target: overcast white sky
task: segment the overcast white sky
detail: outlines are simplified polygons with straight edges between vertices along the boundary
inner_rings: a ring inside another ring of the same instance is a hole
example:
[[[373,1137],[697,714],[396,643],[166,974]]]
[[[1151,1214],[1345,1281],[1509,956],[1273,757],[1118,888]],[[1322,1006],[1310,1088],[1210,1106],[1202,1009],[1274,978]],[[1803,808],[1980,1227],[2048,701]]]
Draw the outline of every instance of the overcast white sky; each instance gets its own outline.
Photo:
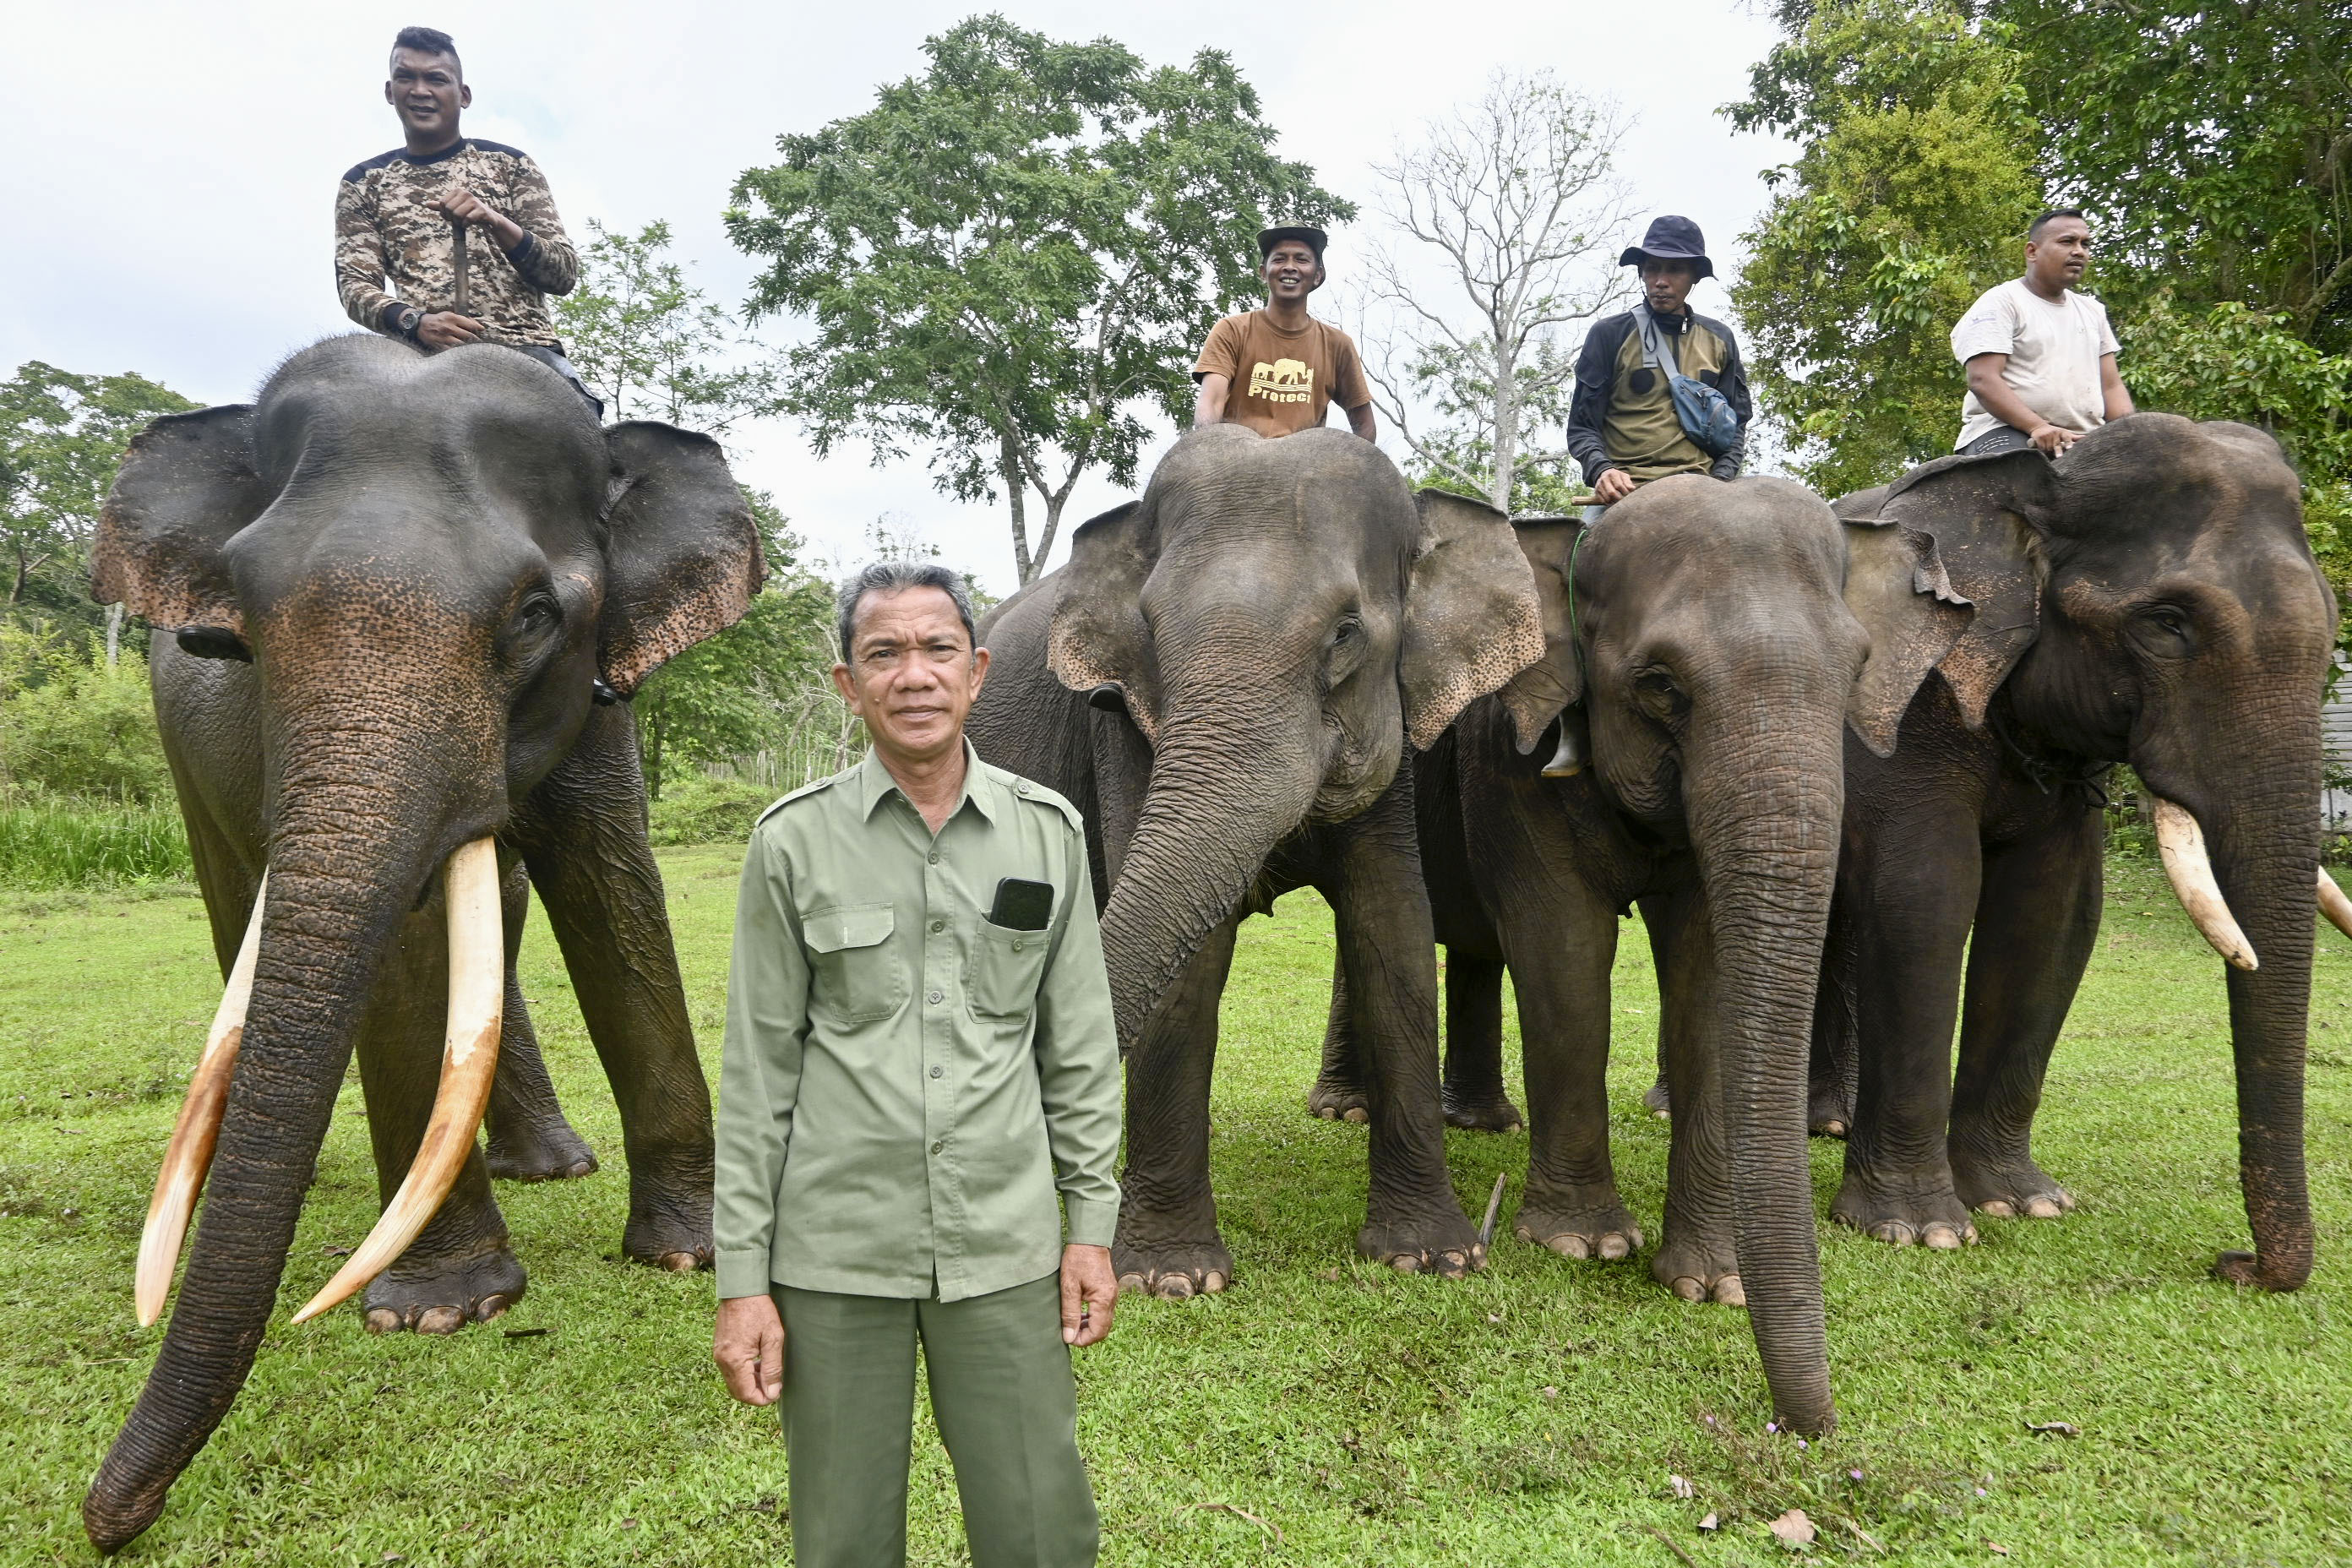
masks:
[[[13,13],[11,87],[27,152],[0,165],[0,372],[34,357],[85,372],[138,371],[205,403],[243,401],[279,356],[346,326],[331,279],[331,202],[338,177],[350,164],[399,144],[398,129],[380,93],[391,33],[412,22],[454,35],[476,95],[466,130],[524,148],[544,169],[575,240],[593,216],[618,229],[669,219],[697,281],[734,308],[755,269],[726,243],[718,217],[736,174],[772,157],[774,139],[868,108],[875,86],[918,70],[922,39],[987,6],[983,1],[755,5],[701,0],[484,4],[412,0],[395,10],[230,0],[203,5],[83,0]],[[1152,62],[1182,61],[1202,47],[1228,50],[1261,95],[1285,154],[1313,163],[1326,185],[1370,207],[1370,165],[1432,115],[1476,95],[1494,68],[1553,68],[1572,87],[1614,97],[1639,120],[1622,164],[1643,215],[1675,210],[1697,220],[1727,274],[1766,195],[1759,173],[1789,154],[1770,139],[1735,133],[1714,110],[1738,98],[1773,35],[1759,7],[1717,0],[1671,8],[1582,1],[1467,5],[1368,0],[1346,6],[1169,5],[1124,8],[1009,0],[999,7],[1020,24],[1070,40],[1113,35]],[[794,426],[774,421],[739,438],[740,477],[769,490],[819,550],[851,556],[877,514],[894,511],[1000,594],[1014,585],[1003,508],[963,507],[934,492],[920,460],[877,469],[861,451],[815,460]],[[1076,496],[1066,527],[1122,498],[1099,479]],[[1336,279],[1346,273],[1357,236],[1336,232],[1329,260]],[[1719,284],[1703,284],[1694,304],[1713,313],[1728,308]]]

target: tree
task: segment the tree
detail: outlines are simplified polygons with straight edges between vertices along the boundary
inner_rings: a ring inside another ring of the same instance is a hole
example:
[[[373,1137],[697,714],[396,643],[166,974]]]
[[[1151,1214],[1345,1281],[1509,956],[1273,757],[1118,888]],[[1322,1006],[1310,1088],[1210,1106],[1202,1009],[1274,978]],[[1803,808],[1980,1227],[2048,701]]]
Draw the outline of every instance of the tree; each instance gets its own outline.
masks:
[[[1751,97],[1726,111],[1739,129],[1771,128],[1800,142],[1798,159],[1766,174],[1774,196],[1757,227],[1745,237],[1751,258],[1730,292],[1751,341],[1750,372],[1763,411],[1786,430],[1800,474],[1828,495],[1866,487],[1951,447],[1965,383],[1948,351],[1948,329],[1986,288],[2020,271],[2021,238],[2042,197],[2035,169],[2040,133],[2020,79],[2024,65],[2000,25],[1978,27],[1953,0],[1854,0],[1782,13],[1791,34],[1751,71]]]
[[[1353,216],[1352,206],[1318,186],[1307,166],[1276,158],[1257,97],[1223,53],[1201,51],[1188,67],[1150,67],[1116,41],[1061,44],[991,15],[926,40],[927,71],[881,89],[876,107],[809,133],[780,136],[781,162],[740,175],[725,221],[734,244],[771,262],[755,282],[748,314],[805,313],[815,331],[785,357],[782,405],[803,421],[820,455],[849,438],[870,442],[878,464],[926,445],[938,488],[963,500],[1007,500],[1018,580],[1030,582],[1052,551],[1064,507],[1081,477],[1098,467],[1131,486],[1152,410],[1180,422],[1188,405],[1190,359],[1218,315],[1256,292],[1255,235],[1271,217],[1314,224]],[[1028,507],[1033,495],[1045,514],[1033,543]]]
[[[99,511],[130,441],[153,416],[195,408],[195,404],[138,374],[97,375],[76,374],[33,360],[0,388],[0,532],[10,556],[7,603],[13,613],[36,605],[52,616],[93,627],[99,619],[88,589],[89,550]],[[109,663],[115,658],[121,622],[120,605],[106,616]]]
[[[613,233],[591,218],[592,241],[583,254],[582,279],[572,292],[552,301],[568,353],[586,383],[604,398],[610,418],[652,417],[722,437],[743,418],[772,410],[776,373],[766,363],[726,363],[741,353],[743,339],[732,316],[687,283],[683,268],[667,257],[672,234],[667,222],[651,223],[635,236]]]
[[[1575,356],[1557,342],[1557,328],[1595,315],[1622,297],[1622,281],[1605,246],[1626,215],[1626,193],[1611,171],[1625,126],[1612,106],[1577,97],[1546,71],[1520,77],[1498,71],[1477,103],[1429,123],[1424,143],[1373,168],[1385,188],[1381,210],[1397,234],[1438,253],[1470,310],[1446,309],[1390,250],[1374,254],[1370,294],[1399,320],[1396,338],[1367,333],[1368,366],[1382,412],[1433,481],[1482,497],[1504,510],[1554,500],[1564,447],[1532,444],[1532,428],[1563,426],[1573,389]],[[1412,411],[1418,401],[1431,405],[1440,423],[1416,430]]]

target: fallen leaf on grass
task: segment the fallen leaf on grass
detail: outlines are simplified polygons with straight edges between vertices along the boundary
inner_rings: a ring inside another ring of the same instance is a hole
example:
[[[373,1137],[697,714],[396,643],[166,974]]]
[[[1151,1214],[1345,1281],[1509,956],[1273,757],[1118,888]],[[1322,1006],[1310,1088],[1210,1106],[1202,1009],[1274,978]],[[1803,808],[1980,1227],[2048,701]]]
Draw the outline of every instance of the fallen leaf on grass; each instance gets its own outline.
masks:
[[[2066,1421],[2033,1422],[2025,1422],[2026,1428],[2032,1432],[2072,1438],[2080,1436],[2079,1428]]]
[[[1772,1535],[1786,1546],[1801,1549],[1811,1546],[1817,1539],[1816,1530],[1808,1517],[1801,1510],[1791,1509],[1772,1521],[1769,1527]]]
[[[1177,1511],[1197,1510],[1223,1512],[1255,1524],[1270,1535],[1276,1545],[1286,1544],[1282,1531],[1261,1517],[1239,1506],[1221,1501],[1183,1505]]]
[[[1559,1391],[1556,1385],[1545,1385],[1540,1391],[1543,1397],[1547,1399],[1555,1399],[1559,1397]]]
[[[1855,1522],[1850,1519],[1842,1521],[1845,1526],[1856,1538],[1874,1551],[1885,1552],[1886,1548],[1865,1531]]]
[[[1695,1489],[1691,1482],[1685,1478],[1678,1474],[1669,1474],[1668,1482],[1671,1492],[1676,1499],[1690,1500],[1695,1494]]]
[[[1986,1539],[1983,1543],[1992,1552],[2004,1557],[2010,1554],[2010,1550],[2005,1546],[1998,1542]]]
[[[321,1247],[322,1254],[329,1257],[349,1257],[352,1251],[353,1247],[329,1245]]]
[[[1697,1528],[1701,1532],[1714,1532],[1720,1529],[1720,1521],[1717,1514],[1710,1510],[1698,1523]]]

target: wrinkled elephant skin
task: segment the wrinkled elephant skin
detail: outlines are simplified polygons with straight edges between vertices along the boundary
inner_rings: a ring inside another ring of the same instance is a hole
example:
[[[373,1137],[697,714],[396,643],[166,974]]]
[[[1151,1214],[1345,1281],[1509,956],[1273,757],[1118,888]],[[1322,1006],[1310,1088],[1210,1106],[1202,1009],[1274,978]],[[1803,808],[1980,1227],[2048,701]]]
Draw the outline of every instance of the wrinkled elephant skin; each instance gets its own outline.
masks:
[[[763,573],[755,529],[714,442],[660,425],[598,427],[563,382],[530,358],[487,345],[427,357],[389,339],[332,338],[292,357],[253,404],[160,419],[133,443],[99,526],[93,587],[156,626],[151,665],[157,709],[222,966],[230,965],[265,868],[269,878],[244,1028],[192,1248],[154,1370],[84,1501],[90,1539],[110,1552],[139,1534],[237,1395],[273,1308],[302,1200],[348,1060],[356,1048],[382,1195],[401,1186],[436,1099],[446,970],[440,867],[458,847],[494,835],[504,921],[505,1023],[490,1115],[492,1161],[530,1178],[583,1173],[594,1161],[556,1110],[511,969],[529,885],[538,887],[621,1108],[631,1193],[624,1250],[646,1262],[687,1268],[709,1258],[711,1122],[651,852],[631,711],[593,700],[598,679],[625,697],[662,660],[739,617]],[[366,1290],[367,1327],[444,1332],[511,1305],[526,1285],[476,1149],[420,1236]]]

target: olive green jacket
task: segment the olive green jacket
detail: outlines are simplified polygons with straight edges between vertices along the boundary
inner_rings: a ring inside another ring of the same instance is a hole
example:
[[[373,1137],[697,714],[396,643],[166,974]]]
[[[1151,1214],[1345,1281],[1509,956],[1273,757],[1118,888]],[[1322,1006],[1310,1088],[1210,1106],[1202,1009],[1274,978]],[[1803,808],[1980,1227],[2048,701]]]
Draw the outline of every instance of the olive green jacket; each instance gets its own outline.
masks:
[[[715,1219],[719,1296],[766,1294],[772,1282],[820,1292],[954,1300],[1018,1286],[1056,1271],[1064,1237],[1059,1190],[1071,1243],[1110,1245],[1118,1215],[1121,1074],[1082,821],[1075,807],[1049,790],[980,762],[968,744],[965,792],[936,837],[877,759],[784,797],[754,827],[741,877],[717,1126]],[[1051,883],[1052,910],[1043,930],[1008,930],[987,920],[1004,878]]]

